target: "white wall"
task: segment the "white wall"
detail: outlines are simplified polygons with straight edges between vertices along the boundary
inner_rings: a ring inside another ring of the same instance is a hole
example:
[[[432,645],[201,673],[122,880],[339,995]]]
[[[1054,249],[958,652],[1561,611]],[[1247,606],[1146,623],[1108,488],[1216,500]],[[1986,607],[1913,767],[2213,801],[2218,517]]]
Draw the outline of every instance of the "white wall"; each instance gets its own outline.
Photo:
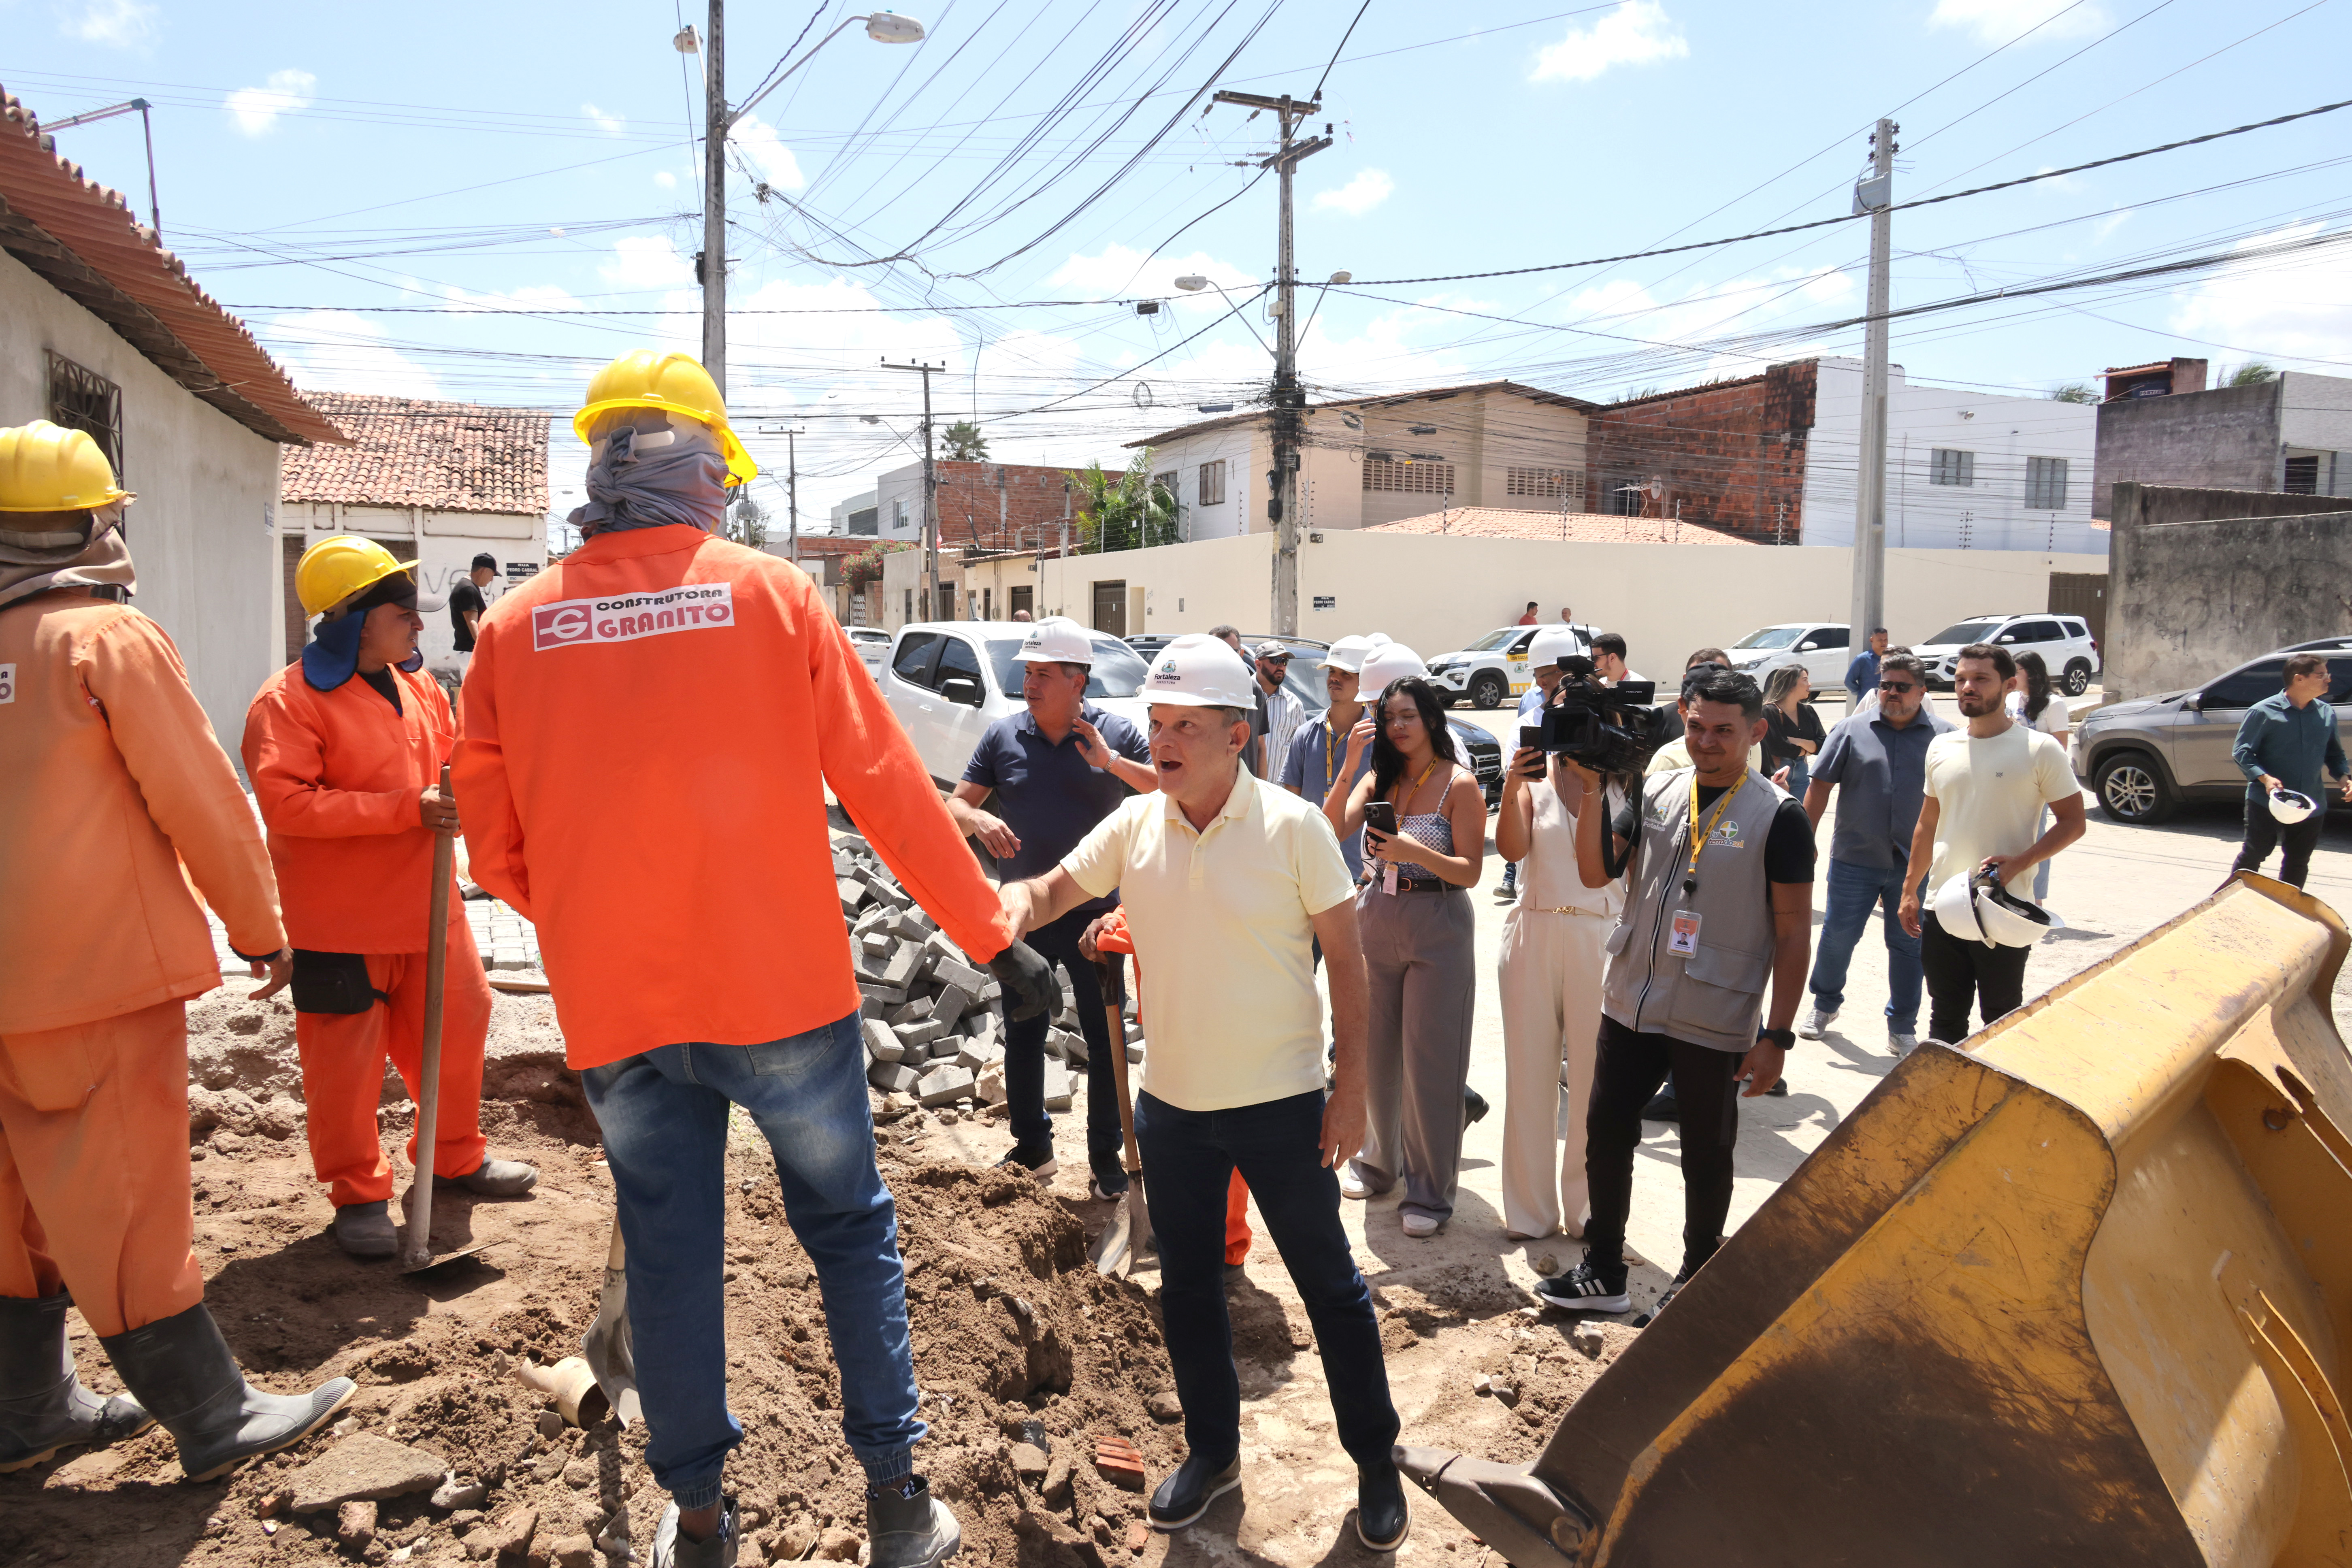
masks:
[[[845,536],[850,534],[849,513],[875,507],[877,503],[877,492],[870,489],[835,504],[831,510],[832,532]]]
[[[11,258],[0,253],[0,426],[17,426],[48,416],[44,350],[52,350],[120,385],[124,429],[122,482],[139,497],[128,507],[126,532],[139,577],[133,605],[165,628],[177,645],[192,684],[233,761],[249,700],[276,664],[278,588],[274,513],[278,482],[279,447],[188,393],[100,321]]]
[[[1263,515],[1264,494],[1256,471],[1266,465],[1263,422],[1235,424],[1150,447],[1154,473],[1175,472],[1180,531],[1185,540],[1215,539],[1264,531],[1271,526]],[[1227,464],[1223,503],[1205,508],[1198,504],[1200,466],[1222,460]],[[1121,452],[1119,462],[1130,461],[1138,448]]]
[[[2318,456],[2316,494],[2337,496],[2352,495],[2352,379],[2300,373],[2283,373],[2278,406],[2284,460],[2288,456]]]
[[[2096,436],[2096,406],[1907,384],[1901,366],[1889,367],[1886,542],[1891,548],[2047,551],[2105,554],[2107,534],[2091,525],[2092,474]],[[1863,380],[1862,361],[1824,357],[1820,362],[1815,422],[1809,440],[1803,503],[1803,539],[1807,545],[1850,546],[1853,539]],[[2063,458],[2069,464],[2066,506],[2061,511],[2026,509],[2028,458]],[[1939,447],[1974,452],[1973,483],[1967,487],[1931,484],[1931,452]]]
[[[337,533],[355,533],[387,542],[406,542],[415,552],[421,590],[428,594],[446,594],[467,578],[474,554],[486,552],[499,560],[500,574],[483,592],[489,602],[547,565],[545,519],[534,515],[436,511],[431,510],[295,503],[283,507],[279,524],[287,536],[310,542]],[[419,642],[429,669],[454,669],[454,628],[446,609],[428,616]],[[530,569],[520,577],[509,569],[520,564]]]

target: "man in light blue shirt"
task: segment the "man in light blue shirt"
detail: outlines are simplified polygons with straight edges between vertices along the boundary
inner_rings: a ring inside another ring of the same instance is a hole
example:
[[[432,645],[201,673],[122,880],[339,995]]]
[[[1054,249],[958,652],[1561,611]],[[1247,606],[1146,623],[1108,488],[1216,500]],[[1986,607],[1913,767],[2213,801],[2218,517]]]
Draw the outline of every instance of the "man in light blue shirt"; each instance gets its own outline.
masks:
[[[1849,695],[1849,714],[1858,711],[1876,692],[1880,676],[1880,662],[1885,655],[1889,645],[1888,633],[1885,627],[1874,627],[1870,633],[1865,648],[1850,664],[1843,682]]]
[[[2315,652],[2290,655],[2284,664],[2284,689],[2253,704],[2242,721],[2233,749],[2233,760],[2249,780],[2244,807],[2245,839],[2232,869],[2259,871],[2274,846],[2284,843],[2280,879],[2303,888],[2327,813],[2322,770],[2340,780],[2345,800],[2352,802],[2352,772],[2340,742],[2334,710],[2323,698],[2332,684],[2326,661]],[[2284,823],[2272,811],[2272,791],[2294,791],[2315,804],[2313,811],[2299,822]]]

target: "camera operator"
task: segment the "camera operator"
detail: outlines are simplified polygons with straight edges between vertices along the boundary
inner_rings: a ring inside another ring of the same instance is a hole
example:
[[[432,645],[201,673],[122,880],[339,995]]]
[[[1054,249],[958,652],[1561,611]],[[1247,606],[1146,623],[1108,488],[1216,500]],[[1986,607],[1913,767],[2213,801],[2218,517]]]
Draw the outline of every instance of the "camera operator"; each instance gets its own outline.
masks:
[[[1738,1116],[1733,1085],[1745,1077],[1744,1097],[1765,1095],[1779,1080],[1804,984],[1809,948],[1814,849],[1804,809],[1746,763],[1764,729],[1761,692],[1748,676],[1714,669],[1684,689],[1684,739],[1694,765],[1643,779],[1639,804],[1618,815],[1606,857],[1601,812],[1579,814],[1575,844],[1583,885],[1600,889],[1612,879],[1607,862],[1629,853],[1627,897],[1605,978],[1586,1142],[1591,1212],[1584,1259],[1568,1274],[1538,1283],[1544,1302],[1583,1311],[1622,1312],[1630,1309],[1623,1247],[1643,1105],[1672,1070],[1683,1100],[1684,1260],[1658,1310],[1718,1248],[1730,1202]],[[1601,778],[1570,756],[1559,765],[1591,791]],[[1771,985],[1769,1024],[1759,1029],[1768,976]]]
[[[1517,721],[1522,727],[1538,724],[1563,676],[1559,661],[1564,657],[1584,655],[1584,640],[1565,625],[1540,629],[1530,640],[1527,653],[1532,683],[1517,706]],[[1496,892],[1499,901],[1508,901],[1517,895],[1518,858],[1507,856],[1505,874]]]

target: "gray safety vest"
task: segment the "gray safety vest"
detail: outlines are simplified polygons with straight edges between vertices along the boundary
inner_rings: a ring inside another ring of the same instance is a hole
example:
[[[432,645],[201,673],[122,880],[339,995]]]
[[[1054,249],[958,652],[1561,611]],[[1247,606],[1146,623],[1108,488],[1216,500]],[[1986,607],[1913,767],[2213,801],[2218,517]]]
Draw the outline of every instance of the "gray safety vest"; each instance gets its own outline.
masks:
[[[1689,863],[1691,769],[1685,768],[1644,780],[1640,851],[1620,921],[1607,941],[1610,962],[1604,984],[1602,1012],[1626,1027],[1743,1054],[1754,1045],[1775,952],[1775,925],[1769,903],[1764,849],[1784,793],[1751,767],[1698,857],[1696,896],[1686,899],[1681,889]],[[1673,915],[1685,909],[1702,917],[1695,952],[1686,956],[1671,951]],[[1717,799],[1701,812],[1702,826],[1713,816]]]

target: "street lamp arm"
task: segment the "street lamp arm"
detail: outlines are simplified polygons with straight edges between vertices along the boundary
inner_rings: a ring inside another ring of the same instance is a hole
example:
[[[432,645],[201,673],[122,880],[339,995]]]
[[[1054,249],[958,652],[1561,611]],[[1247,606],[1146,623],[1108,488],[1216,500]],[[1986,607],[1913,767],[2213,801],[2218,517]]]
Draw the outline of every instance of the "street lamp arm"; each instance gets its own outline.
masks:
[[[766,97],[771,94],[835,37],[853,25],[866,22],[866,16],[854,16],[846,18],[808,48],[801,57],[751,98],[728,113],[726,124],[729,130]]]

